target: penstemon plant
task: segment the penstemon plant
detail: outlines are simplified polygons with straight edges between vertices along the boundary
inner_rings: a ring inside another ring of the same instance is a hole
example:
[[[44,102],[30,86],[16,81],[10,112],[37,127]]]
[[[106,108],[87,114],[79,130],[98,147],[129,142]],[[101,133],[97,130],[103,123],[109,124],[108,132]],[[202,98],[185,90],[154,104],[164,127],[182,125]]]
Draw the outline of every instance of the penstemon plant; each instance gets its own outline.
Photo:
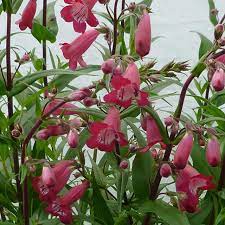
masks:
[[[42,10],[37,13],[37,0],[2,0],[0,12],[6,19],[6,35],[0,39],[0,93],[1,97],[0,122],[0,225],[96,224],[113,225],[151,225],[155,224],[176,225],[221,225],[225,223],[225,159],[223,155],[225,148],[225,47],[224,27],[225,23],[225,15],[220,17],[213,1],[209,1],[210,13],[210,20],[214,27],[214,40],[210,40],[200,33],[199,61],[193,66],[186,62],[169,62],[160,69],[156,65],[156,61],[147,57],[151,52],[151,44],[157,37],[152,38],[150,21],[152,0],[130,3],[125,0],[58,0],[62,6],[60,13],[65,26],[73,26],[75,39],[70,43],[60,43],[61,56],[55,55],[48,47],[49,42],[54,43],[57,39],[58,27],[55,12],[55,1],[43,0]],[[11,40],[22,32],[28,32],[39,42],[42,56],[37,55],[35,49],[24,49],[11,45]],[[84,60],[84,54],[95,55],[99,51],[102,56],[101,65],[92,65]],[[99,80],[83,82],[81,88],[76,87],[75,78],[82,76],[92,75],[98,73]],[[191,114],[182,109],[187,95],[195,100],[195,105]],[[12,33],[12,18],[17,14],[22,11],[16,24],[21,32]],[[181,92],[162,94],[161,90],[168,89],[171,85],[181,87]],[[155,106],[160,98],[169,104],[166,112]],[[102,12],[96,12],[93,7],[98,4],[102,4]],[[97,51],[92,53],[89,48],[95,44]],[[169,103],[171,96],[177,98],[177,102]],[[23,66],[30,65],[29,71]],[[188,74],[184,82],[184,74]]]

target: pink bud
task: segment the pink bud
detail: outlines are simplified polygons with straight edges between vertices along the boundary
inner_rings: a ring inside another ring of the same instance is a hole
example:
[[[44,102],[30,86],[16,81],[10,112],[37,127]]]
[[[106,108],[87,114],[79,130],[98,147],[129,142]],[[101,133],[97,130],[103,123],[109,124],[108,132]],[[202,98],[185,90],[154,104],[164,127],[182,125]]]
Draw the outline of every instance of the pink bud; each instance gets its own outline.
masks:
[[[70,94],[68,96],[69,100],[72,101],[79,101],[83,100],[86,96],[86,95],[85,91],[80,90],[76,90],[74,91]]]
[[[106,74],[112,73],[113,69],[115,66],[115,60],[113,59],[109,59],[107,60],[102,64],[101,69],[105,75]]]
[[[70,130],[70,131],[67,138],[68,143],[71,148],[76,148],[78,144],[79,140],[79,136],[77,130],[75,129],[74,129]]]
[[[121,170],[122,169],[127,169],[129,164],[128,163],[126,160],[122,160],[124,161],[121,161],[119,166]]]
[[[217,41],[220,37],[221,39],[222,34],[223,36],[224,29],[224,25],[222,24],[217,24],[215,27],[215,33],[214,31],[215,38]]]
[[[56,178],[54,173],[51,167],[49,166],[43,166],[41,178],[42,178],[43,185],[44,184],[48,187],[50,187],[54,186],[56,182]]]
[[[212,79],[211,83],[215,91],[220,91],[224,89],[225,83],[225,74],[224,70],[220,68],[221,69],[217,69],[214,74],[212,78]]]
[[[79,90],[85,92],[87,98],[88,97],[92,95],[92,91],[87,87],[83,87],[85,88],[82,88]]]
[[[69,120],[68,122],[70,126],[70,127],[75,128],[80,128],[82,125],[82,123],[80,119],[76,118]]]
[[[151,32],[150,17],[148,13],[144,13],[144,14],[141,18],[136,31],[135,36],[135,46],[137,54],[141,56],[139,57],[143,57],[147,55],[148,55],[149,51],[150,51],[151,41]]]
[[[47,140],[48,139],[50,135],[49,134],[48,129],[43,129],[39,131],[38,131],[36,135],[37,139],[43,140]]]
[[[30,60],[30,55],[27,53],[25,53],[21,59],[22,62],[26,62]]]
[[[163,163],[160,169],[160,174],[162,177],[166,177],[166,178],[170,176],[172,173],[172,171],[170,165],[168,163],[164,163],[164,165]]]
[[[224,54],[220,56],[215,59],[216,61],[221,63],[225,64],[225,54]]]
[[[174,165],[175,165],[177,169],[184,169],[187,164],[189,156],[191,152],[193,145],[193,134],[191,132],[187,132],[183,138],[178,145],[174,158]]]
[[[170,115],[168,118],[167,116],[164,120],[165,125],[167,126],[171,126],[173,123],[173,119]]]
[[[86,97],[83,101],[84,105],[87,107],[89,107],[97,104],[98,102],[98,100],[94,98],[88,97]]]
[[[213,137],[209,139],[209,141],[207,145],[206,152],[206,158],[208,163],[213,167],[215,167],[219,165],[221,161],[220,145],[218,140],[214,135]]]

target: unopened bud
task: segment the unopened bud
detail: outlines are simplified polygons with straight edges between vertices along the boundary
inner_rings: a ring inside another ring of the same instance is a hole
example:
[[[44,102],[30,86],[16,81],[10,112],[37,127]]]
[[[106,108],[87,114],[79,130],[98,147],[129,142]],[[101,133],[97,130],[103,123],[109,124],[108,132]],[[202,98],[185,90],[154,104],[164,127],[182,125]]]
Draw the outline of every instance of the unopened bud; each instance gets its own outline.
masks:
[[[74,129],[70,130],[70,131],[67,138],[68,143],[71,148],[76,148],[78,144],[79,140],[79,135],[76,129]]]
[[[37,139],[43,140],[47,140],[48,139],[50,135],[49,134],[48,129],[43,129],[39,131],[38,131],[36,135]]]
[[[222,47],[225,46],[225,38],[223,36],[222,38],[218,40],[218,44]]]
[[[164,165],[163,163],[160,169],[160,174],[161,176],[166,178],[170,176],[172,173],[172,171],[170,165],[168,163],[164,163]]]
[[[206,154],[206,158],[210,166],[215,167],[219,165],[221,161],[221,159],[220,144],[218,140],[214,135],[213,137],[209,139],[209,141],[207,145]]]
[[[129,8],[129,11],[134,11],[136,7],[136,6],[135,2],[131,2],[128,8]]]
[[[98,100],[94,98],[88,97],[86,97],[83,101],[83,102],[86,107],[90,107],[97,104],[98,102]]]
[[[168,118],[167,116],[164,120],[165,125],[167,126],[171,126],[173,123],[174,119],[170,116]]]
[[[214,35],[216,40],[220,39],[222,37],[224,30],[224,25],[222,24],[217,24],[215,27]]]
[[[124,160],[122,162],[121,160],[120,166],[119,164],[120,169],[127,169],[129,165],[128,161]]]
[[[98,0],[100,4],[105,4],[109,2],[109,0]]]
[[[74,175],[75,178],[79,178],[81,175],[81,173],[80,172],[76,172]]]
[[[102,64],[101,69],[105,75],[106,74],[112,73],[113,69],[115,66],[115,60],[113,59],[109,59],[107,60]]]
[[[14,128],[11,132],[12,137],[17,138],[21,135],[21,132],[19,130],[15,129]]]
[[[158,155],[157,150],[156,149],[152,149],[151,152],[150,152],[153,159],[157,159]]]
[[[221,69],[217,69],[214,74],[212,78],[211,83],[215,91],[222,91],[224,89],[225,85],[225,74],[224,70],[220,68]]]

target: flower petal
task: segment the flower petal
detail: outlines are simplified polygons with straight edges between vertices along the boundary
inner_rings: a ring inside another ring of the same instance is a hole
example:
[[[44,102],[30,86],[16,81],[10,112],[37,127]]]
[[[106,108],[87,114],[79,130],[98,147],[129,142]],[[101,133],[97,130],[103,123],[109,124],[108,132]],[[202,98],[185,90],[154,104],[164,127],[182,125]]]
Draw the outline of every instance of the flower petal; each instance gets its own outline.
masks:
[[[70,4],[69,6],[65,6],[61,11],[60,13],[62,18],[67,22],[72,22],[74,19],[72,13],[72,7]]]
[[[75,31],[76,32],[80,33],[84,33],[86,29],[86,23],[84,22],[78,22],[75,20],[73,20],[73,27]]]
[[[88,15],[88,17],[86,21],[91,27],[96,27],[99,23],[97,19],[93,13],[92,14],[91,10],[89,10]]]

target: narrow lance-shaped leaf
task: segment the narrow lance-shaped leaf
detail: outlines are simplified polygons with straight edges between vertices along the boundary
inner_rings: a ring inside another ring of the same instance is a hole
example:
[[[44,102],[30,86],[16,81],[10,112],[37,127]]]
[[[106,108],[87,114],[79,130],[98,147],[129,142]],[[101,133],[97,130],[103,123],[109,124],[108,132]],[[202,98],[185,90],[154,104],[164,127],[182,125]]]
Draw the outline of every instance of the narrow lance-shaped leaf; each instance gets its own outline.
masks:
[[[217,10],[216,9],[215,5],[214,0],[208,0],[209,8],[209,17],[211,22],[214,26],[217,25],[218,21],[216,15],[216,13],[213,13],[213,10]]]

